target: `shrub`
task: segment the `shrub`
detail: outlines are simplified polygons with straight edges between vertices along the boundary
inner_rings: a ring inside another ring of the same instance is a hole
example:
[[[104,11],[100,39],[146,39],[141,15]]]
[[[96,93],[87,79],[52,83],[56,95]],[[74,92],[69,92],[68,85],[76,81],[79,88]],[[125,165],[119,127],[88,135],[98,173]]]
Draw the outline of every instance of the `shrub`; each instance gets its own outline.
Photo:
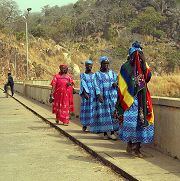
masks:
[[[130,25],[128,25],[132,32],[136,33],[140,33],[146,35],[153,35],[159,38],[164,35],[164,32],[160,30],[160,24],[165,20],[163,16],[152,7],[147,7],[144,12],[140,13],[133,21],[128,24]]]
[[[31,34],[35,37],[46,37],[46,33],[44,28],[40,26],[38,26],[36,27],[31,30]]]
[[[17,32],[16,35],[16,40],[19,41],[24,39],[25,37],[25,33],[23,32]]]
[[[179,68],[180,68],[180,52],[178,51],[174,51],[169,53],[168,51],[167,58],[167,62],[168,60],[167,65],[167,71],[170,72],[174,72],[174,71],[176,67]]]

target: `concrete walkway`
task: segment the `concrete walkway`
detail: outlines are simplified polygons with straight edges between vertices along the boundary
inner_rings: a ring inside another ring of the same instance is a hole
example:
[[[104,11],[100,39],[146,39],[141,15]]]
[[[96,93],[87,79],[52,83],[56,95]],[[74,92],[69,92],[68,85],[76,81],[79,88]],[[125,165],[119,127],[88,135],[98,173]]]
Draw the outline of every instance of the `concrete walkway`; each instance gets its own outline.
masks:
[[[16,101],[10,97],[8,98],[4,98],[4,94],[0,91],[0,181],[90,181],[94,180],[103,181],[120,181],[125,180],[118,175],[113,173],[109,168],[105,167],[88,154],[78,146],[74,144],[56,130],[46,124],[39,118]]]
[[[78,120],[73,120],[70,125],[66,127],[62,125],[56,125],[59,130],[68,136],[74,141],[78,143],[88,151],[99,158],[106,164],[113,168],[116,171],[120,173],[127,178],[131,180],[154,181],[180,181],[180,161],[172,158],[161,153],[147,146],[143,146],[142,150],[145,157],[142,159],[130,156],[125,151],[126,145],[119,140],[118,141],[104,140],[102,139],[102,135],[93,134],[89,133],[84,133],[81,131],[81,127]],[[51,108],[45,105],[43,105],[35,101],[29,100],[18,95],[15,95],[15,98],[40,116],[54,125],[55,119],[54,121],[54,116],[51,112]]]

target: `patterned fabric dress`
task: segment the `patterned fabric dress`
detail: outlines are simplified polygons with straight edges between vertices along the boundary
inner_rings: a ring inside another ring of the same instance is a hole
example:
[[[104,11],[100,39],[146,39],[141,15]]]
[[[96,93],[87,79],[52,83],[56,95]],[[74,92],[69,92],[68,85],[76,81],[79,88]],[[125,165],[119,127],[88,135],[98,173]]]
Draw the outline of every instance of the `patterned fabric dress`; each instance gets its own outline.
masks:
[[[81,103],[80,120],[82,125],[85,126],[90,126],[90,123],[92,123],[94,119],[93,120],[94,113],[93,109],[94,107],[95,99],[95,95],[94,82],[93,84],[94,79],[94,75],[93,73],[89,74],[83,73],[80,76],[81,83],[80,86],[80,93],[79,93],[81,97]],[[87,101],[82,95],[82,94],[84,90],[85,90],[87,94],[88,92],[89,98]]]
[[[53,94],[54,100],[52,107],[52,112],[56,114],[56,119],[64,123],[68,124],[69,122],[70,116],[70,112],[74,112],[73,94],[73,88],[72,86],[68,86],[67,83],[73,83],[73,80],[70,75],[66,74],[64,75],[56,74],[51,82],[51,84],[55,89]]]
[[[97,99],[95,105],[94,120],[91,124],[90,127],[90,131],[92,132],[99,133],[113,131],[117,131],[119,127],[119,125],[113,118],[113,113],[115,109],[115,105],[117,100],[117,89],[112,87],[113,82],[114,83],[117,83],[117,74],[111,70],[107,71],[109,72],[103,72],[99,71],[95,73],[95,77],[94,80],[96,95],[100,94],[103,96],[104,102],[102,103],[100,103]]]
[[[154,131],[154,116],[152,104],[152,100],[147,85],[151,78],[151,74],[150,67],[145,62],[140,59],[139,52],[135,51],[134,59],[131,59],[124,63],[121,67],[118,79],[118,84],[119,88],[118,95],[119,96],[118,103],[118,111],[119,115],[123,115],[123,119],[124,118],[119,130],[119,136],[122,141],[136,143],[138,142],[143,143],[150,143],[153,141]]]
[[[126,111],[124,113],[124,119],[122,124],[120,127],[119,132],[119,136],[122,141],[127,142],[131,141],[133,143],[141,142],[142,143],[150,143],[153,141],[154,131],[154,124],[152,124],[146,127],[142,127],[138,125],[138,100],[136,95],[134,102],[130,108]]]

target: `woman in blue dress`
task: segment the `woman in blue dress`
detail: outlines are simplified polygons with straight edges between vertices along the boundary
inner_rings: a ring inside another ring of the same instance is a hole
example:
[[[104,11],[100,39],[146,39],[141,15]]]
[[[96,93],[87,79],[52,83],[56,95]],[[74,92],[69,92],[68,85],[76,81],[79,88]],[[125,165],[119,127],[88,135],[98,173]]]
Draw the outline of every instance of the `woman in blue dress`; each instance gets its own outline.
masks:
[[[150,69],[145,60],[140,44],[136,41],[129,50],[129,59],[122,66],[120,71],[118,84],[119,88],[118,95],[117,108],[119,115],[120,121],[121,123],[119,131],[119,136],[122,141],[127,142],[127,147],[126,151],[129,153],[139,157],[143,157],[143,156],[140,150],[142,143],[152,143],[154,134],[154,117],[151,97],[146,84],[150,81],[151,75]]]
[[[95,73],[94,81],[95,87],[96,96],[97,100],[96,100],[94,116],[94,120],[91,124],[90,128],[91,132],[100,133],[104,133],[104,139],[108,139],[110,138],[114,140],[116,139],[116,137],[113,131],[117,131],[119,127],[118,123],[114,120],[113,115],[114,112],[117,99],[117,74],[113,71],[109,69],[109,60],[107,56],[101,56],[100,59],[101,66],[99,71]],[[110,136],[108,136],[107,132],[111,132]]]
[[[90,60],[86,60],[85,63],[85,72],[81,74],[80,75],[80,82],[81,80],[80,87],[81,105],[80,115],[80,119],[82,126],[83,124],[82,130],[86,132],[87,126],[90,126],[90,123],[94,122],[93,121],[94,111],[93,111],[95,100],[95,92],[93,80],[94,80],[94,73],[92,72],[93,62]]]

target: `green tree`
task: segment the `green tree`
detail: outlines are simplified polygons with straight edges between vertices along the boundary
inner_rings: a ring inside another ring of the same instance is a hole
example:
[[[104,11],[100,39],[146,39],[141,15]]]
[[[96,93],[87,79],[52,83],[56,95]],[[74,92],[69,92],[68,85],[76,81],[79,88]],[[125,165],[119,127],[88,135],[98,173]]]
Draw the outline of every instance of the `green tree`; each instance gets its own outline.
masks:
[[[109,21],[112,23],[123,23],[128,21],[131,20],[134,15],[135,11],[135,9],[133,5],[132,4],[125,0],[117,2],[113,5],[112,6],[109,17]]]
[[[18,6],[16,2],[12,0],[0,0],[0,27],[3,28],[7,27],[8,28],[12,28],[12,24],[16,18],[19,14],[20,12]]]
[[[129,27],[133,33],[138,33],[146,35],[152,35],[159,38],[165,35],[165,33],[161,30],[160,26],[161,24],[165,19],[163,16],[152,7],[147,7],[144,12],[140,13],[133,21],[129,23]]]
[[[173,52],[168,52],[167,57],[167,71],[170,72],[174,72],[175,68],[176,68],[180,69],[180,52],[178,51],[171,51]]]
[[[46,37],[46,33],[43,27],[39,25],[40,26],[34,27],[36,28],[31,29],[31,34],[35,37],[41,37],[45,38]]]

